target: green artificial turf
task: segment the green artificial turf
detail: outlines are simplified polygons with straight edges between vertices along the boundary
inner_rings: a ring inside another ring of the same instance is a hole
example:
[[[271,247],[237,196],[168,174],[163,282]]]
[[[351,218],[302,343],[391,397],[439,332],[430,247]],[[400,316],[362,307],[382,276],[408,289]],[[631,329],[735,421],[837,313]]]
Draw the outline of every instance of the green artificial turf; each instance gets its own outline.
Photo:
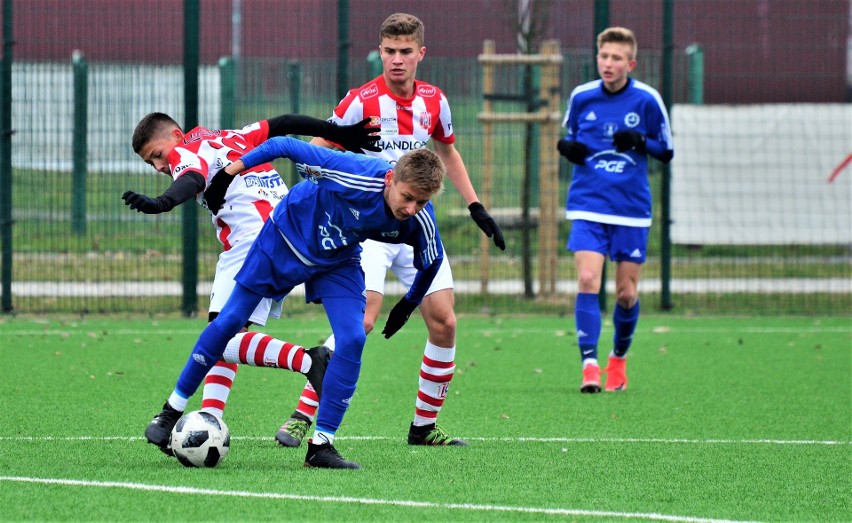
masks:
[[[496,317],[460,316],[456,373],[439,421],[452,435],[469,440],[470,447],[409,447],[404,440],[413,415],[418,373],[426,331],[417,315],[390,341],[375,333],[368,337],[358,389],[334,443],[345,457],[363,464],[360,471],[304,469],[304,450],[277,447],[272,436],[295,406],[305,378],[289,371],[241,367],[225,417],[233,436],[229,455],[217,469],[186,469],[144,441],[142,431],[169,395],[204,320],[131,318],[116,315],[68,319],[52,317],[0,317],[0,399],[0,521],[537,521],[849,521],[852,517],[852,325],[849,318],[642,316],[628,360],[629,387],[624,393],[579,394],[580,368],[572,319],[552,316]],[[271,323],[261,331],[310,347],[328,335],[324,317],[307,314]],[[606,321],[600,344],[603,365],[613,328]],[[200,392],[190,402],[190,410],[199,408]]]

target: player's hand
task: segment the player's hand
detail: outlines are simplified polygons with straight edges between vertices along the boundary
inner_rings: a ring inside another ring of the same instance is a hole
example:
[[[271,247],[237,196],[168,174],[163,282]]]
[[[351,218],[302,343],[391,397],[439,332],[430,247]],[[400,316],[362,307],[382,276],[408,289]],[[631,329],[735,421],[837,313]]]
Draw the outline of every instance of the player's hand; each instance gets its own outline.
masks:
[[[474,202],[468,206],[471,217],[485,234],[489,238],[493,237],[495,245],[502,250],[505,250],[505,243],[501,229],[480,202]]]
[[[360,153],[364,150],[374,152],[381,152],[381,150],[376,144],[380,138],[377,133],[380,128],[368,125],[371,120],[370,118],[366,118],[355,124],[342,126],[332,123],[331,130],[325,138],[349,151]]]
[[[411,314],[416,308],[418,304],[412,302],[403,297],[393,308],[390,313],[382,333],[386,339],[390,338],[405,325]]]
[[[642,134],[636,131],[630,130],[622,130],[613,134],[613,144],[615,147],[617,152],[624,152],[630,150],[635,150],[639,152],[644,152],[646,148],[646,137]]]
[[[147,214],[158,214],[162,212],[157,202],[153,199],[145,195],[136,193],[132,191],[127,191],[121,196],[127,206],[134,210]]]
[[[586,157],[590,154],[588,147],[583,143],[563,138],[558,142],[557,147],[559,153],[571,162],[578,165],[584,165]]]
[[[213,215],[217,215],[224,205],[225,195],[230,184],[238,175],[231,176],[222,168],[214,175],[208,187],[203,194],[206,205],[208,209]]]

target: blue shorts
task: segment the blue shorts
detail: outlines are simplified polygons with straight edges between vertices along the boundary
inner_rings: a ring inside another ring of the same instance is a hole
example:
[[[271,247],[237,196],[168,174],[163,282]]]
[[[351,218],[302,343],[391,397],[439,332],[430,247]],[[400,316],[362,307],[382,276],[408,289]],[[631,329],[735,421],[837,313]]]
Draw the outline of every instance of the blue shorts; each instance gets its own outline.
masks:
[[[242,267],[234,279],[243,286],[264,297],[280,300],[292,291],[298,285],[304,282],[306,302],[317,302],[325,298],[350,298],[366,303],[366,296],[364,275],[357,250],[353,250],[352,258],[343,263],[332,266],[309,266],[304,264],[293,252],[271,220],[267,220],[248,253]]]
[[[589,251],[598,252],[616,262],[625,261],[641,264],[645,262],[649,228],[607,224],[583,220],[573,220],[572,226],[567,245],[567,250],[575,252],[580,251]]]

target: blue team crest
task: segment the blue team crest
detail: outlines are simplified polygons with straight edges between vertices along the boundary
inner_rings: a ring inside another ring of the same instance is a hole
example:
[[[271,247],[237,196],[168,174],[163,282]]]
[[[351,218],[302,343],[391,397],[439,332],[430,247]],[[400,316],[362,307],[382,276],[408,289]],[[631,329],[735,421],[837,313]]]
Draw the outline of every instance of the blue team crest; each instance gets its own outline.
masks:
[[[640,121],[640,116],[635,112],[630,112],[624,117],[624,122],[629,128],[633,128],[639,125]]]

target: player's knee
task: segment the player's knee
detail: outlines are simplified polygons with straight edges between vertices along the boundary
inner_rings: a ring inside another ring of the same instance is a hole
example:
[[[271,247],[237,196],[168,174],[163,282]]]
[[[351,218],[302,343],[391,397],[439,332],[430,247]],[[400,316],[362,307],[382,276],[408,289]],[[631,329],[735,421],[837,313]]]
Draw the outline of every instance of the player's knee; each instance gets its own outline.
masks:
[[[341,332],[335,332],[335,354],[340,354],[351,359],[360,361],[360,355],[366,342],[366,331],[362,328],[348,328]]]
[[[243,329],[245,321],[240,315],[229,311],[221,311],[209,325],[213,325],[224,334],[232,336],[235,335]]]
[[[599,290],[600,282],[600,275],[593,271],[584,269],[579,271],[578,276],[578,285],[581,292],[596,292]]]
[[[636,303],[638,299],[638,292],[634,289],[620,289],[617,295],[616,301],[621,307],[625,309],[629,309],[633,307]]]
[[[456,317],[451,310],[448,314],[430,317],[427,321],[427,327],[429,334],[429,338],[434,341],[442,340],[441,346],[453,346],[455,340],[457,324]]]

